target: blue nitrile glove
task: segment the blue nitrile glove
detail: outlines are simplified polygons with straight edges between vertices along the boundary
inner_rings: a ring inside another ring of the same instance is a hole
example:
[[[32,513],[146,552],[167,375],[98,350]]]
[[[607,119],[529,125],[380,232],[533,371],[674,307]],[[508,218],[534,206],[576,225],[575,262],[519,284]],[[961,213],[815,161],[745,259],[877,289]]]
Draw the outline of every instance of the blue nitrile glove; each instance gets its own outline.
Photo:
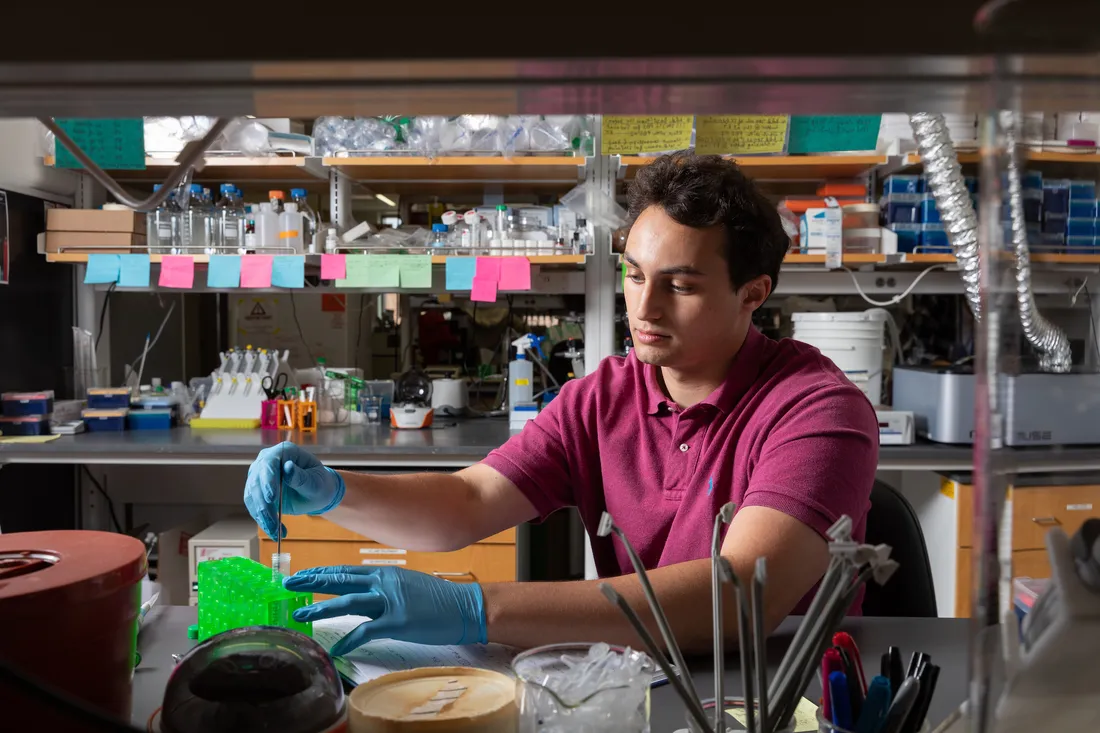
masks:
[[[284,442],[260,452],[249,468],[244,494],[244,502],[251,515],[270,538],[275,539],[277,530],[286,536],[285,526],[278,527],[278,497],[281,480],[283,495],[283,513],[291,515],[311,514],[318,515],[331,510],[343,499],[346,489],[344,479],[335,471],[325,466],[313,455],[290,442]]]
[[[485,607],[481,586],[475,583],[465,584],[455,583],[426,574],[397,567],[337,566],[306,569],[284,579],[284,586],[287,590],[332,594],[341,596],[296,610],[293,615],[296,621],[309,622],[346,615],[362,615],[373,619],[360,625],[334,645],[330,652],[334,656],[345,654],[374,639],[391,639],[429,645],[453,645],[485,643],[487,639]]]

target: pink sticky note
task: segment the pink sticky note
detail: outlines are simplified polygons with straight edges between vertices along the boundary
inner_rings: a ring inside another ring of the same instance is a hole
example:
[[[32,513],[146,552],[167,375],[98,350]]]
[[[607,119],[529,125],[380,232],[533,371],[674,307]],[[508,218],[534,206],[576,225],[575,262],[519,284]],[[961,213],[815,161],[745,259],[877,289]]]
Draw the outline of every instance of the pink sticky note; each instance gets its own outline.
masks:
[[[497,296],[497,285],[496,281],[489,278],[475,275],[472,281],[472,286],[470,300],[477,302],[496,302]]]
[[[346,278],[346,266],[345,255],[339,254],[321,254],[321,280],[341,280]]]
[[[273,255],[247,255],[241,257],[241,276],[240,287],[245,288],[271,288],[272,278]]]
[[[501,269],[501,258],[497,257],[477,257],[475,267],[475,278],[482,277],[491,281],[494,285],[499,282]]]
[[[531,269],[530,262],[526,257],[515,256],[502,258],[500,264],[499,290],[531,290]]]
[[[162,259],[158,283],[162,287],[186,289],[192,289],[194,280],[194,262],[192,256],[164,255]]]

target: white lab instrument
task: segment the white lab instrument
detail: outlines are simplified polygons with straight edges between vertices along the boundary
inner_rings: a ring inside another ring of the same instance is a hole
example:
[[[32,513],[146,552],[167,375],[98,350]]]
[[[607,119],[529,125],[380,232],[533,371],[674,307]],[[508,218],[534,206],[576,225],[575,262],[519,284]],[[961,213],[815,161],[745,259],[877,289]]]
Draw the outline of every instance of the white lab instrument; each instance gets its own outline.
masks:
[[[461,416],[465,414],[468,407],[468,386],[465,379],[433,379],[432,385],[431,408],[442,415],[453,416]]]
[[[188,539],[190,596],[189,605],[197,605],[197,563],[227,557],[243,557],[259,561],[259,543],[256,524],[251,518],[244,517],[221,520]]]
[[[303,226],[303,216],[298,210],[297,204],[293,202],[287,202],[279,216],[279,248],[288,248],[294,252],[300,253],[304,251]]]
[[[396,383],[394,401],[390,410],[390,426],[395,429],[418,429],[431,427],[435,413],[431,407],[432,393],[432,381],[419,369],[413,368],[401,376]]]
[[[886,408],[877,408],[876,413],[879,429],[879,445],[912,445],[915,441],[915,418],[914,413],[910,411],[894,410]]]

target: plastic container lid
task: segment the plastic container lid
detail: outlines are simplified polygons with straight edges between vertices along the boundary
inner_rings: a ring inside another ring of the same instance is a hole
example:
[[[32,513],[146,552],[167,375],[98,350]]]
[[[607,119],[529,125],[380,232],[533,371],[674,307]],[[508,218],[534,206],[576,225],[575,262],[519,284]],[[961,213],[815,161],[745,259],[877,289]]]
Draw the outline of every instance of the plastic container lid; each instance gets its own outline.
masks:
[[[304,198],[307,194],[306,189],[302,188],[294,188],[290,190],[290,192],[292,197],[296,198],[300,197]]]
[[[232,193],[236,191],[235,185],[231,183],[223,183],[220,187],[220,193],[225,194]]]
[[[195,184],[191,184],[189,189],[192,194],[199,194],[201,195],[203,191],[203,187],[199,184]]]
[[[456,224],[458,220],[458,215],[454,210],[444,212],[441,216],[441,220],[444,225],[448,226],[452,226]]]
[[[469,210],[463,214],[463,219],[466,224],[471,225],[478,223],[480,220],[480,216],[477,212],[473,210]]]
[[[271,190],[268,195],[269,199],[273,199],[284,200],[285,198],[284,192],[280,190]]]
[[[508,209],[507,205],[501,204],[499,204],[494,208],[498,211],[505,211]]]
[[[857,203],[853,204],[846,204],[841,207],[844,213],[856,214],[865,213],[878,215],[879,211],[879,205],[875,203]]]
[[[449,733],[495,733],[516,730],[516,681],[495,671],[460,667],[429,667],[391,673],[357,686],[348,697],[348,719],[351,730],[368,732],[379,731],[445,731]]]
[[[439,232],[446,233],[448,230],[446,224],[440,223],[436,223],[432,225],[432,232]]]

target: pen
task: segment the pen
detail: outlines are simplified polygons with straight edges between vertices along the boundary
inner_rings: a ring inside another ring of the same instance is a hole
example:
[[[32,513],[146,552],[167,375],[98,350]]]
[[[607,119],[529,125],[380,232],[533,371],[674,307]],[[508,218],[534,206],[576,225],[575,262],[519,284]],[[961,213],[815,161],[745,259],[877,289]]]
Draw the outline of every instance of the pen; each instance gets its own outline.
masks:
[[[897,692],[878,733],[900,733],[919,695],[920,689],[920,683],[917,677],[907,677]]]
[[[876,733],[884,720],[890,705],[891,693],[889,680],[885,676],[879,675],[871,680],[862,711],[858,717],[854,733]]]
[[[889,678],[891,685],[891,689],[894,695],[898,694],[904,679],[902,668],[901,655],[900,649],[891,646],[888,650],[888,660],[885,675]]]
[[[910,660],[905,677],[915,677],[919,675],[921,667],[930,662],[931,658],[930,656],[922,652],[914,652]]]
[[[906,730],[915,733],[919,730],[927,714],[938,678],[940,667],[929,663],[922,668],[922,672],[917,676],[920,683],[920,694],[913,710],[907,722]]]
[[[849,703],[853,720],[858,719],[862,709],[863,695],[853,663],[850,657],[844,648],[838,646],[834,646],[841,658],[845,675],[848,682]]]
[[[823,696],[823,716],[828,720],[832,720],[832,696],[830,684],[831,677],[834,672],[843,672],[843,663],[839,651],[835,648],[830,648],[825,651],[822,658],[821,667],[822,688]]]
[[[833,672],[829,675],[828,685],[832,702],[832,723],[843,730],[850,730],[852,726],[852,714],[848,703],[849,697],[848,683],[846,675],[842,672]]]
[[[867,693],[867,683],[858,647],[851,635],[846,632],[837,632],[833,638],[833,644],[846,652],[855,670],[863,694]]]

